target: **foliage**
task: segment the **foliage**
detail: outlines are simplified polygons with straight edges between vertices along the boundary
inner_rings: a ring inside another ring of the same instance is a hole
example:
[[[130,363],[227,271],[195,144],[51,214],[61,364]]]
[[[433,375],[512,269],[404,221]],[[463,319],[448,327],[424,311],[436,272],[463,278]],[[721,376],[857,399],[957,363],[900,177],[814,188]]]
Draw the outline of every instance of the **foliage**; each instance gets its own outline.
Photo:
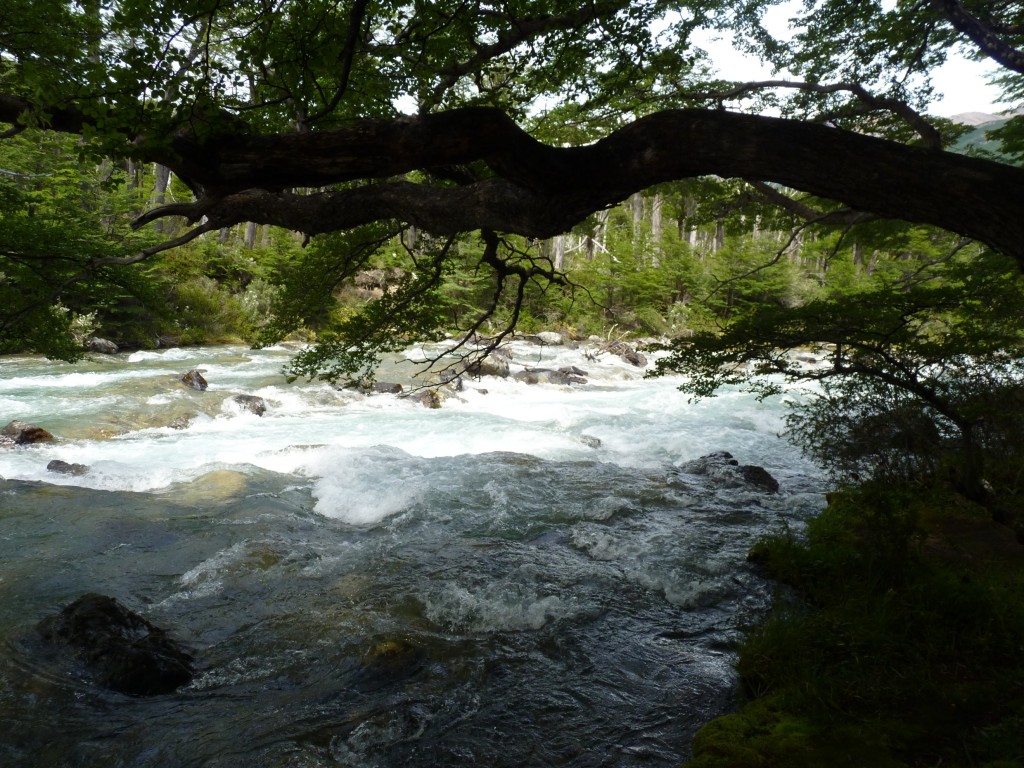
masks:
[[[436,246],[424,261],[425,271],[400,273],[385,281],[381,294],[320,332],[316,345],[299,353],[289,364],[289,373],[294,376],[316,377],[333,382],[339,379],[362,381],[370,380],[383,352],[395,352],[420,339],[439,340],[441,336],[439,329],[446,311],[446,303],[439,290],[445,269],[445,257],[454,242],[450,240]],[[350,245],[345,252],[344,271],[351,271],[353,264],[365,266],[366,261],[358,262],[361,252],[364,259],[373,253],[373,249],[363,249],[368,241],[362,239],[354,248]]]
[[[81,162],[71,140],[53,135],[29,133],[0,143],[0,165],[7,173],[0,175],[0,314],[0,353],[31,351],[70,361],[82,355],[81,337],[75,333],[75,318],[95,314],[101,317],[100,328],[130,322],[134,306],[154,306],[154,290],[141,265],[121,265],[116,262],[132,255],[149,239],[143,235],[126,236],[117,229],[117,222],[125,216],[130,200],[107,184],[94,166]]]
[[[794,308],[761,303],[726,321],[721,332],[706,331],[674,343],[669,356],[658,362],[658,372],[682,371],[691,377],[680,388],[696,397],[707,397],[726,384],[746,385],[764,395],[782,392],[782,382],[817,382],[821,385],[789,417],[790,434],[841,481],[873,476],[893,480],[936,479],[940,469],[953,471],[957,484],[974,499],[988,495],[986,466],[995,458],[1010,471],[999,490],[1010,491],[1024,454],[1024,443],[1012,436],[1020,434],[1019,404],[1024,396],[1021,356],[1024,333],[1018,309],[1024,300],[1024,283],[1014,266],[994,254],[956,247],[943,258],[920,254],[912,261],[895,261],[860,285],[825,286],[820,296]],[[820,365],[807,366],[796,353],[810,348],[822,355]]]
[[[1024,563],[1018,551],[1000,561],[988,549],[1000,533],[983,511],[941,494],[924,495],[874,485],[834,497],[823,514],[811,522],[803,542],[787,535],[762,541],[751,554],[792,590],[765,624],[751,631],[740,652],[739,673],[749,700],[738,713],[710,722],[695,737],[692,768],[755,766],[806,766],[1015,765],[1021,756],[1019,727],[1024,716],[1024,671],[1020,659],[1024,612],[1015,595],[1024,585]],[[959,555],[942,554],[957,546]]]

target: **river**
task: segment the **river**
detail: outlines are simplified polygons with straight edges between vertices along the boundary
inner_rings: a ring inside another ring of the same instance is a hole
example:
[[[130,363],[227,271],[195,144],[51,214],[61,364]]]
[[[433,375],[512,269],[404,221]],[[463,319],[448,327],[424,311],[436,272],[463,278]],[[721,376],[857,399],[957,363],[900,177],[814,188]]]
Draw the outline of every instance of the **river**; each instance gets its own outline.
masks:
[[[276,767],[281,766],[675,766],[687,759],[694,730],[735,701],[734,646],[744,627],[764,614],[773,590],[744,559],[750,544],[766,533],[799,527],[823,505],[821,476],[780,436],[785,395],[763,402],[731,389],[716,398],[690,404],[671,377],[652,379],[613,355],[515,342],[512,367],[574,365],[586,371],[587,383],[530,385],[493,376],[472,380],[435,410],[395,394],[365,395],[321,383],[287,382],[281,371],[292,349],[182,348],[102,356],[71,365],[25,356],[0,358],[0,426],[15,418],[45,427],[57,441],[0,450],[0,766]],[[170,695],[135,697],[99,688],[78,665],[53,660],[34,629],[37,623],[88,591],[115,597],[187,645],[199,664],[194,682]],[[681,463],[720,449],[767,469],[781,484],[777,495],[752,487],[725,487],[696,475],[669,476]],[[379,378],[406,381],[425,351],[414,347],[385,366]],[[261,418],[238,407],[233,394],[262,396],[269,408]],[[210,388],[196,392],[177,381],[190,368],[201,368]],[[80,477],[46,471],[54,458],[89,467]]]

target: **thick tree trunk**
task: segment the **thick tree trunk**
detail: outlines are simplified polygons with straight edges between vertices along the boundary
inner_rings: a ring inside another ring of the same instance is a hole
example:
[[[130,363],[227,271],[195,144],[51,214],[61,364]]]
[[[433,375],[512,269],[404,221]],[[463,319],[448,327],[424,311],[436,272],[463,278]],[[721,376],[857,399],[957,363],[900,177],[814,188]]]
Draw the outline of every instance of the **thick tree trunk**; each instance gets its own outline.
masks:
[[[488,228],[541,239],[562,233],[587,216],[660,182],[707,175],[771,182],[843,202],[856,209],[882,216],[935,225],[979,240],[1024,262],[1024,170],[1005,164],[893,142],[818,124],[715,110],[665,110],[634,121],[594,144],[578,147],[548,147],[527,134],[499,109],[476,107],[392,120],[366,120],[332,131],[259,136],[229,121],[217,122],[203,141],[179,132],[168,145],[165,132],[151,141],[143,134],[129,146],[133,157],[164,163],[195,189],[201,198],[192,205],[173,205],[141,217],[140,224],[175,213],[225,226],[249,220],[278,225],[311,234],[349,228],[377,220],[399,220],[442,235]],[[410,171],[485,162],[494,176],[459,188],[394,180]],[[91,119],[71,106],[47,110],[51,127],[78,133]],[[0,120],[17,124],[29,102],[0,93]],[[297,187],[321,187],[345,181],[364,181],[365,186],[298,197],[285,191]]]
[[[338,131],[257,137],[235,136],[204,145],[181,139],[174,143],[180,158],[168,161],[172,168],[209,197],[195,204],[192,211],[225,223],[251,219],[316,234],[382,219],[400,219],[441,234],[490,228],[542,239],[565,231],[584,217],[659,182],[709,174],[769,181],[837,200],[880,215],[936,225],[982,241],[1024,261],[1024,170],[985,160],[909,146],[820,125],[719,111],[684,110],[660,112],[632,123],[591,146],[555,149],[535,141],[497,109],[473,108],[392,121],[369,121]],[[477,161],[487,162],[496,177],[458,188],[394,181],[301,197],[276,190],[354,180],[393,177],[415,169]]]

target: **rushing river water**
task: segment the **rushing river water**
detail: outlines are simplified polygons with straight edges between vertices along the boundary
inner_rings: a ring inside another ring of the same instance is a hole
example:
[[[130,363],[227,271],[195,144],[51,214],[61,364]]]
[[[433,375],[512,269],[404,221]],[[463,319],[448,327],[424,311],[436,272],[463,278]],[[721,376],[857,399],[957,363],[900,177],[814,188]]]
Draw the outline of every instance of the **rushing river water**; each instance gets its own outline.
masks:
[[[751,543],[765,533],[799,525],[822,505],[820,477],[779,436],[783,404],[733,392],[692,405],[669,378],[650,380],[617,357],[516,342],[513,365],[580,366],[589,382],[568,387],[483,377],[433,410],[393,394],[366,396],[318,383],[287,383],[281,371],[289,350],[215,346],[100,356],[73,366],[29,357],[0,358],[0,426],[13,418],[37,424],[57,435],[56,443],[0,448],[0,639],[0,764],[4,766],[248,766],[672,766],[686,760],[694,731],[734,698],[733,646],[743,626],[763,614],[772,590],[744,560]],[[88,591],[114,596],[189,646],[199,663],[194,682],[170,695],[136,698],[99,688],[78,667],[55,663],[43,650],[34,625]],[[718,486],[696,475],[667,480],[674,466],[716,450],[729,450],[741,463],[762,465],[780,481],[781,492]],[[260,418],[237,407],[233,394],[264,397],[269,410]],[[204,371],[209,390],[188,390],[177,378],[194,366]],[[46,471],[53,458],[89,467],[80,477]],[[387,367],[381,380],[408,377],[408,361]]]

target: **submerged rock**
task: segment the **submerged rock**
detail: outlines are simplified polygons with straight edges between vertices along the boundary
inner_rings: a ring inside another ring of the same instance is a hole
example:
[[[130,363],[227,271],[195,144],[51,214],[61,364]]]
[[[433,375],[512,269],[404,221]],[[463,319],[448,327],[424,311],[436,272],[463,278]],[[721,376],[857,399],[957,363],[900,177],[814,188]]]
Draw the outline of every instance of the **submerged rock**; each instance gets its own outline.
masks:
[[[250,412],[258,416],[263,416],[267,410],[267,405],[265,400],[258,396],[242,394],[233,396],[231,400],[239,406],[241,410]]]
[[[180,381],[186,385],[192,388],[200,391],[204,391],[208,388],[208,384],[201,372],[197,369],[192,369],[181,376]]]
[[[683,464],[670,474],[668,480],[670,484],[681,474],[705,476],[731,487],[753,486],[774,494],[779,490],[779,482],[762,467],[754,465],[740,465],[729,452],[721,451],[706,455]]]
[[[602,442],[599,438],[589,435],[584,434],[579,437],[581,443],[593,449],[601,448]]]
[[[136,695],[155,695],[170,692],[191,681],[193,674],[193,659],[179,644],[167,636],[166,632],[124,606],[113,598],[89,592],[56,614],[41,621],[37,628],[42,637],[53,644],[67,646],[89,669],[101,685],[120,692]]]
[[[422,668],[426,659],[426,654],[423,648],[404,638],[389,638],[376,641],[363,655],[355,678],[358,688],[371,689],[391,685],[409,678]]]
[[[85,465],[76,463],[70,463],[56,459],[49,462],[46,467],[47,471],[56,473],[76,476],[80,476],[85,474],[89,471],[89,467]]]
[[[54,440],[54,436],[46,430],[33,424],[16,420],[13,420],[6,425],[0,433],[4,437],[9,438],[14,444],[19,445],[31,444],[43,442],[50,442]]]

